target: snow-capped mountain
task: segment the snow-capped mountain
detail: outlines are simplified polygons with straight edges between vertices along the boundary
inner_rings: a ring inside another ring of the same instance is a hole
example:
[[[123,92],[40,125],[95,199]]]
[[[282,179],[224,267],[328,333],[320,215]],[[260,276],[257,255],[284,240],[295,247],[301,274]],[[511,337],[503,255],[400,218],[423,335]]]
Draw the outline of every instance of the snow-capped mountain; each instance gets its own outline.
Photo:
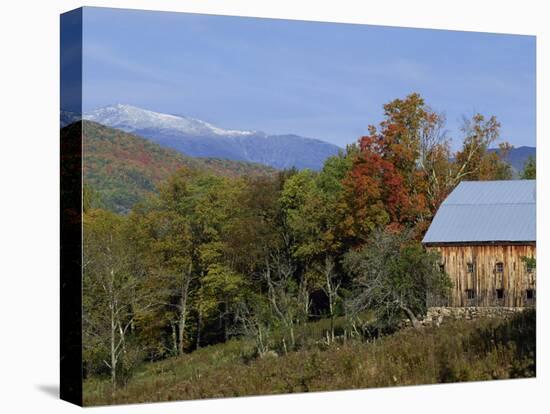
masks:
[[[85,114],[84,118],[93,121],[128,132],[133,132],[146,129],[156,129],[160,131],[164,131],[177,132],[188,135],[201,136],[216,136],[225,137],[253,135],[255,131],[226,130],[215,126],[203,121],[187,117],[173,115],[156,112],[129,105],[118,104],[101,108]]]
[[[204,121],[187,117],[160,113],[128,105],[118,104],[97,109],[85,114],[82,118],[147,138],[161,145],[175,149],[189,156],[217,158],[261,163],[277,168],[308,168],[316,170],[321,168],[325,159],[338,153],[339,147],[321,140],[293,135],[269,135],[260,131],[222,129]]]

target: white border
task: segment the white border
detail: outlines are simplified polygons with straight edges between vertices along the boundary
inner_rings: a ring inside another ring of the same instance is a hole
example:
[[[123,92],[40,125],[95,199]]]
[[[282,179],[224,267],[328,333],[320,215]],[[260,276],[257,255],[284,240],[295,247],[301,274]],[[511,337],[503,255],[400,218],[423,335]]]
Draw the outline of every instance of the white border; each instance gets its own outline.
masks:
[[[73,412],[76,408],[51,396],[58,379],[58,334],[59,266],[58,239],[59,235],[58,202],[59,13],[82,6],[78,1],[20,1],[3,2],[0,15],[1,101],[0,195],[0,274],[2,283],[0,300],[1,412]],[[388,1],[210,0],[113,0],[109,1],[89,1],[84,5],[340,22],[537,35],[537,72],[538,232],[538,350],[538,379],[324,393],[139,405],[130,407],[135,412],[219,412],[324,412],[331,413],[347,410],[395,412],[450,413],[479,412],[542,412],[547,410],[544,390],[549,389],[548,372],[549,335],[540,322],[548,319],[548,284],[545,279],[548,261],[542,253],[546,251],[548,221],[544,212],[548,210],[548,198],[540,184],[549,180],[544,162],[547,158],[545,137],[550,137],[548,115],[549,35],[546,12],[542,1],[417,0]],[[109,408],[113,412],[125,412],[130,406]]]

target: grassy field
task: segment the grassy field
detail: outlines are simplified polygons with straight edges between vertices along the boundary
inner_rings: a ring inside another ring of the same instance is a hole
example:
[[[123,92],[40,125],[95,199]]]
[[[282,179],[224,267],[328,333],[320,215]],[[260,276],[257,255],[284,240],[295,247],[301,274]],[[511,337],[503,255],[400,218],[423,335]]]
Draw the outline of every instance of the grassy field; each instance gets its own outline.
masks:
[[[148,364],[138,370],[125,387],[119,388],[113,395],[108,379],[88,379],[84,385],[84,401],[86,405],[96,405],[256,395],[427,384],[466,381],[534,377],[536,372],[535,359],[535,311],[527,311],[510,319],[491,319],[471,321],[449,321],[438,327],[428,327],[420,330],[406,329],[380,339],[368,342],[352,341],[323,345],[321,341],[305,349],[280,355],[274,353],[263,358],[255,358],[252,344],[244,340],[235,340],[201,349],[185,356]]]

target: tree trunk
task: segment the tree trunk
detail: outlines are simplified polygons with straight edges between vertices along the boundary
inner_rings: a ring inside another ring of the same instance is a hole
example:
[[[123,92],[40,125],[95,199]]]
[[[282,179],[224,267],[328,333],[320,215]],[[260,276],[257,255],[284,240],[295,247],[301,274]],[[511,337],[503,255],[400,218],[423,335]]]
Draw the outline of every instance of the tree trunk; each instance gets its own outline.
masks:
[[[224,337],[226,343],[229,339],[228,318],[228,311],[229,307],[228,304],[228,300],[226,299],[223,304],[223,310],[222,317],[224,336]]]
[[[116,328],[114,310],[114,305],[111,301],[111,336],[110,340],[111,356],[111,365],[110,363],[112,388],[113,394],[116,389],[116,370],[117,366],[116,347]]]
[[[420,322],[418,320],[412,311],[412,310],[407,307],[403,305],[401,305],[401,308],[407,315],[412,324],[412,325],[415,329],[419,329],[421,326]]]
[[[177,355],[178,353],[178,336],[175,322],[171,322],[172,334],[172,351],[173,355]]]
[[[115,303],[113,290],[114,282],[114,271],[112,268],[110,271],[111,280],[110,281],[109,291],[110,321],[111,325],[110,336],[110,353],[111,361],[110,366],[111,374],[112,392],[114,393],[116,389],[116,376],[117,360],[116,337],[116,331],[117,327],[115,317]]]
[[[200,347],[201,333],[202,317],[202,313],[199,309],[198,315],[197,326],[197,334],[196,345],[196,349],[199,349]]]
[[[180,308],[181,306],[180,313],[178,323],[178,345],[177,352],[179,356],[183,355],[184,343],[186,323],[187,309],[187,298],[180,298]]]
[[[264,341],[263,337],[262,330],[261,326],[258,326],[257,340],[258,342],[258,352],[261,358],[264,354],[265,354],[267,350],[267,346],[264,345]]]
[[[327,276],[327,288],[329,303],[330,325],[330,339],[333,343],[334,341],[335,334],[334,331],[334,298],[330,281],[330,280]]]
[[[183,355],[184,347],[185,330],[186,326],[187,312],[187,305],[189,293],[189,289],[191,277],[191,266],[189,266],[189,269],[183,273],[183,279],[181,287],[180,298],[180,312],[178,324],[178,354],[179,356]]]
[[[334,265],[334,261],[328,256],[325,260],[324,275],[325,273],[325,286],[324,290],[329,302],[330,329],[330,341],[334,343],[335,336],[334,327],[334,323],[335,309],[334,309],[340,283],[336,283],[333,279],[334,275],[333,273]]]

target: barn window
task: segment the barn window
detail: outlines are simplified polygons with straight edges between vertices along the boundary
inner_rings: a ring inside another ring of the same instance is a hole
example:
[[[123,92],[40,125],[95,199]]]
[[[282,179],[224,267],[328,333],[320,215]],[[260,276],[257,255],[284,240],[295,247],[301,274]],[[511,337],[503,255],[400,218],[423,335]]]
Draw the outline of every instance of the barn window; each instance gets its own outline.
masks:
[[[475,290],[473,289],[467,289],[465,290],[467,298],[468,299],[475,299]]]
[[[445,266],[442,262],[440,265],[439,263],[439,268],[440,272],[445,272]]]
[[[504,268],[504,264],[501,262],[497,262],[495,265],[495,271],[498,273],[502,273]]]
[[[504,289],[500,288],[502,289],[496,289],[496,293],[497,299],[503,299],[504,297]]]
[[[468,264],[467,262],[467,272],[469,273],[473,273],[475,267],[473,262],[469,262]]]
[[[535,295],[534,289],[527,289],[526,292],[526,298],[530,300],[534,299],[534,293]]]

